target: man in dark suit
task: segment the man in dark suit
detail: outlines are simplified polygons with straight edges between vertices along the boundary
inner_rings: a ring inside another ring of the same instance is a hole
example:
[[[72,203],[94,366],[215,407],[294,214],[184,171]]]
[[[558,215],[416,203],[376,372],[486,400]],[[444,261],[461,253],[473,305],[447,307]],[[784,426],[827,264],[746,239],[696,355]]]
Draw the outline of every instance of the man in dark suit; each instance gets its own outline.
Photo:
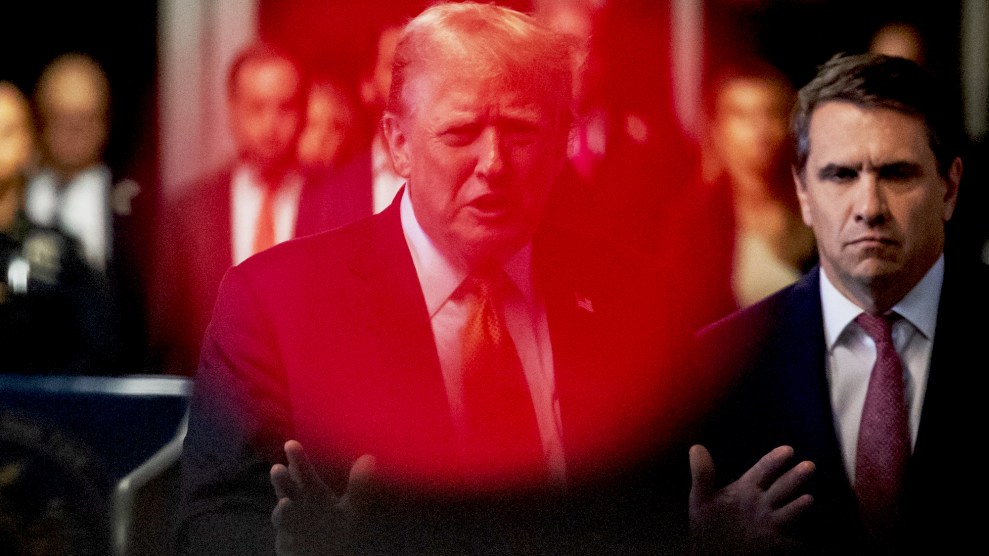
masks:
[[[571,87],[567,42],[521,13],[494,4],[454,3],[434,5],[410,23],[399,40],[391,100],[382,124],[396,168],[407,182],[388,209],[354,224],[280,245],[232,268],[225,276],[204,345],[184,453],[180,543],[188,553],[333,553],[337,550],[361,553],[654,553],[675,547],[680,523],[657,502],[654,460],[666,447],[664,348],[679,345],[657,299],[669,289],[633,256],[577,235],[551,214],[556,180],[565,163]],[[499,376],[476,384],[487,353],[503,349]],[[506,386],[518,384],[518,401]]]
[[[147,336],[146,278],[149,262],[146,246],[151,230],[151,199],[133,179],[120,179],[104,158],[111,132],[111,94],[109,82],[103,68],[91,57],[78,53],[66,53],[55,58],[43,69],[34,93],[34,105],[39,124],[40,167],[30,175],[24,198],[25,213],[32,224],[58,230],[79,243],[86,262],[108,289],[109,297],[101,302],[110,308],[109,318],[96,318],[89,327],[95,356],[90,363],[66,367],[65,372],[82,371],[92,374],[118,374],[148,371]]]
[[[342,189],[350,196],[349,202],[370,214],[381,212],[389,205],[404,181],[394,170],[380,125],[381,115],[387,103],[391,81],[392,64],[398,36],[407,18],[406,8],[398,8],[396,12],[384,17],[374,42],[373,54],[367,67],[361,72],[358,87],[365,119],[372,124],[366,133],[367,137],[357,136],[358,149],[333,167],[315,177],[324,187],[312,188],[303,200],[314,208],[301,215],[298,224],[299,236],[328,230],[333,225],[339,225],[336,220],[323,212],[334,210],[333,197]]]
[[[3,343],[3,372],[27,374],[103,374],[116,371],[107,355],[113,353],[115,347],[110,342],[110,297],[106,280],[87,264],[78,241],[60,230],[35,224],[29,221],[22,210],[27,170],[32,160],[36,135],[32,123],[30,103],[18,88],[10,82],[0,81],[0,145],[0,337]]]
[[[357,202],[355,194],[342,190],[348,183],[316,184],[298,166],[295,148],[303,121],[306,89],[303,73],[291,55],[271,45],[262,43],[246,45],[231,64],[228,79],[228,106],[231,132],[238,158],[216,172],[191,184],[165,215],[159,250],[160,271],[155,305],[160,314],[157,320],[157,342],[166,372],[192,375],[198,361],[200,342],[207,325],[222,275],[231,266],[259,251],[297,235],[299,221],[315,222],[314,227],[334,227],[371,213]]]
[[[980,345],[986,339],[985,312],[988,308],[984,272],[980,288],[967,287],[971,271],[963,258],[945,255],[945,224],[954,212],[962,171],[962,141],[945,88],[914,63],[900,58],[862,55],[834,57],[800,93],[793,123],[797,144],[794,178],[804,220],[815,232],[821,264],[794,285],[754,306],[707,327],[698,334],[696,383],[717,394],[700,442],[689,451],[693,482],[690,500],[691,524],[702,552],[718,554],[801,553],[897,553],[966,547],[979,531],[969,501],[982,499],[985,489],[978,479],[952,486],[966,462],[960,451],[985,430],[986,418],[980,408],[986,387]]]

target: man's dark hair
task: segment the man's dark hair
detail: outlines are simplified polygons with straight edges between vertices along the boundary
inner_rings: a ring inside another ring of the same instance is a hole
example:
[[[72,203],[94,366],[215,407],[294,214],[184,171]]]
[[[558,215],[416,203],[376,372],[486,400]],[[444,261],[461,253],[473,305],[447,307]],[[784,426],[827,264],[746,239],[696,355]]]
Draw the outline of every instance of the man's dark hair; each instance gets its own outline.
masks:
[[[703,93],[702,97],[703,107],[708,118],[713,119],[717,116],[718,106],[721,92],[732,83],[739,81],[757,81],[769,84],[779,89],[782,97],[789,99],[796,95],[793,84],[783,71],[765,59],[756,56],[743,54],[723,61],[717,62],[711,71],[706,74],[702,88]],[[788,113],[790,108],[789,104],[786,108]]]
[[[236,55],[229,67],[227,75],[227,96],[232,96],[236,93],[237,81],[240,74],[244,67],[250,63],[255,63],[273,61],[286,61],[297,71],[300,80],[297,97],[299,106],[302,107],[308,85],[309,77],[297,59],[291,53],[279,46],[269,42],[259,41],[244,46]]]
[[[817,76],[799,90],[791,125],[796,147],[794,166],[799,175],[803,175],[810,150],[809,128],[811,117],[815,109],[826,102],[838,101],[849,102],[862,108],[895,110],[921,119],[926,127],[929,145],[936,158],[939,173],[946,176],[954,158],[960,155],[963,144],[960,123],[956,119],[948,87],[938,81],[936,77],[911,60],[879,54],[839,55],[833,57],[820,67]]]

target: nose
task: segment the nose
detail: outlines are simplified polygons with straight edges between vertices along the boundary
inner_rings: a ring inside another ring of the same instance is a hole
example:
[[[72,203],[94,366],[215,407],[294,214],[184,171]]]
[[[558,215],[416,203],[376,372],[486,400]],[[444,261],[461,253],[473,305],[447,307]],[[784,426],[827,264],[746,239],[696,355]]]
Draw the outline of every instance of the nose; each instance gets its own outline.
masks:
[[[870,226],[880,225],[888,218],[888,207],[884,189],[874,173],[868,172],[863,172],[857,188],[857,196],[855,202],[855,220]]]
[[[502,151],[502,138],[500,132],[494,127],[488,127],[482,134],[479,140],[479,152],[477,166],[477,174],[481,177],[489,179],[497,176],[503,172],[505,168],[505,164],[504,155]]]

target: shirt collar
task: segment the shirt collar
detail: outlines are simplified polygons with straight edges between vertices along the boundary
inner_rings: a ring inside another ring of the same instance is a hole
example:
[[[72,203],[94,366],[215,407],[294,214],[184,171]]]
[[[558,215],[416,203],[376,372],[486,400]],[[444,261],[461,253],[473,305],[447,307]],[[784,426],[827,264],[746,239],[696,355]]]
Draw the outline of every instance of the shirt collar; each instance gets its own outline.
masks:
[[[239,183],[253,190],[261,191],[264,186],[257,170],[254,166],[240,161],[234,168],[232,172],[232,179],[235,183]],[[287,191],[296,188],[300,188],[304,180],[302,174],[296,169],[289,169],[284,175],[281,182],[275,190],[277,192]]]
[[[933,339],[936,326],[937,313],[944,273],[944,258],[942,254],[913,289],[891,308],[908,321],[928,339]],[[826,340],[828,349],[832,349],[845,329],[863,310],[837,290],[824,271],[820,269],[820,289]]]
[[[431,318],[453,294],[467,276],[467,272],[453,264],[438,250],[433,242],[426,234],[418,222],[407,189],[403,189],[400,204],[400,213],[402,229],[422,288],[429,314]],[[534,303],[534,291],[531,270],[531,256],[532,248],[530,242],[509,258],[503,266],[504,272],[522,295],[523,299],[528,303]]]
[[[944,258],[942,254],[917,285],[903,298],[892,309],[911,323],[928,339],[933,339],[935,331],[939,302],[942,289],[944,273]]]

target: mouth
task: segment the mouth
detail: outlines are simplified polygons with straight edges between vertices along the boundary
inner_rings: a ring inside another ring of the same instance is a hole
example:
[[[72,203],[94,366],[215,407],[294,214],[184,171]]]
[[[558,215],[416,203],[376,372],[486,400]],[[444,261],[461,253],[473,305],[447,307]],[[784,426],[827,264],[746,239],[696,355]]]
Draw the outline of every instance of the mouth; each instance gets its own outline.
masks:
[[[870,235],[854,239],[847,244],[850,246],[857,246],[869,248],[889,247],[898,245],[899,242],[889,237],[878,235]]]
[[[471,201],[468,206],[476,213],[481,216],[487,218],[503,218],[512,214],[516,209],[514,204],[508,196],[502,194],[492,193],[487,193],[476,198]]]

